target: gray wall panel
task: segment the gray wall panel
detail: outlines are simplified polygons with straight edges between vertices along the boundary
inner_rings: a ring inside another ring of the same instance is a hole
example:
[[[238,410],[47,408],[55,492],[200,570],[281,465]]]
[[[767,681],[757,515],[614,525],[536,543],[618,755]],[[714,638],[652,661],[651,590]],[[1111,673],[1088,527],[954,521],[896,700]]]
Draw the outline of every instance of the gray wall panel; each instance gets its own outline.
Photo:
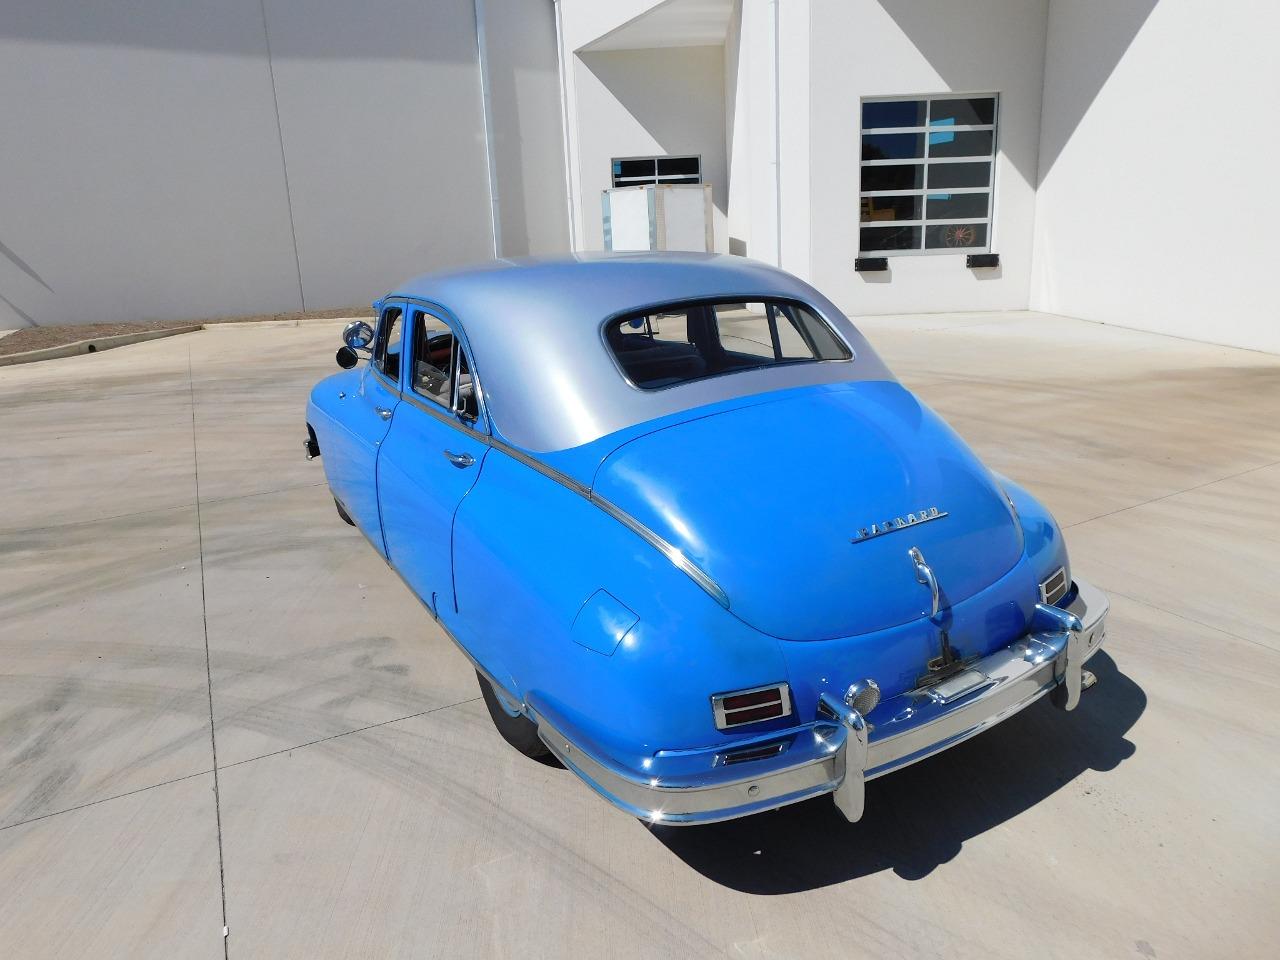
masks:
[[[501,247],[503,255],[512,256],[566,251],[569,246],[562,113],[553,3],[549,0],[480,0],[484,16],[499,204]]]
[[[368,0],[360,4],[306,4],[267,0],[271,49],[306,302],[310,308],[367,302],[408,277],[433,269],[493,257],[473,0]]]
[[[0,0],[0,328],[39,324],[203,317],[300,309],[330,307],[364,304],[410,275],[492,256],[492,234],[473,0],[373,0],[360,4],[274,0],[98,0]],[[495,151],[507,254],[567,247],[553,5],[548,0],[489,0]]]
[[[164,0],[105,0],[92,4],[61,0],[17,5],[7,0],[0,18],[0,162],[0,326],[202,316],[298,308],[299,294],[258,0],[208,0],[176,6]]]

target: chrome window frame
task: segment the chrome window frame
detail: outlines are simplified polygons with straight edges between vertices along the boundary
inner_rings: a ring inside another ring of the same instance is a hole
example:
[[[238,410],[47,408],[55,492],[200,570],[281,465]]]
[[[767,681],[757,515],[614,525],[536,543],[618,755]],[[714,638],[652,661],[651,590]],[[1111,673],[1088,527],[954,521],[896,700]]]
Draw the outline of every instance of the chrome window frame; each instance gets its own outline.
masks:
[[[729,294],[663,301],[615,312],[606,318],[599,326],[598,337],[607,355],[624,382],[631,388],[645,394],[653,394],[742,373],[761,372],[773,369],[815,364],[855,363],[858,358],[857,352],[825,314],[810,303],[795,297],[779,295]],[[611,324],[631,318],[646,316],[674,308],[735,303],[740,302],[782,303],[797,306],[809,312],[822,323],[836,343],[848,353],[845,358],[827,359],[813,358],[776,361],[752,367],[733,369],[657,387],[641,387],[631,379],[608,340],[607,331]]]
[[[478,414],[474,421],[461,417],[456,411],[457,379],[453,377],[450,392],[450,402],[448,406],[421,394],[413,388],[411,371],[416,361],[417,346],[416,325],[410,330],[409,360],[408,367],[404,372],[403,385],[397,389],[401,399],[441,421],[469,434],[492,437],[493,431],[488,415],[480,376],[460,321],[442,305],[414,298],[408,298],[403,301],[407,310],[415,311],[412,319],[416,321],[418,315],[426,314],[444,324],[453,335],[455,359],[458,351],[465,357],[472,381]]]
[[[369,367],[382,377],[386,382],[391,383],[392,379],[383,368],[382,364],[386,356],[388,330],[386,316],[393,310],[399,310],[399,318],[403,326],[401,333],[401,365],[403,369],[403,356],[404,331],[407,327],[406,305],[401,301],[384,302],[380,306],[372,349],[369,361]]]
[[[461,424],[471,429],[482,420],[479,382],[474,372],[474,367],[469,350],[465,347],[459,334],[457,323],[440,314],[444,311],[432,310],[425,306],[411,303],[408,308],[413,312],[412,318],[409,368],[404,379],[404,389],[406,396],[434,405],[443,413],[447,413]],[[417,364],[418,342],[418,325],[423,317],[429,317],[443,325],[452,337],[451,349],[449,398],[447,404],[432,396],[421,392],[416,389],[414,372]],[[457,373],[459,359],[465,359],[477,401],[478,414],[474,420],[461,415],[458,408],[459,384]]]

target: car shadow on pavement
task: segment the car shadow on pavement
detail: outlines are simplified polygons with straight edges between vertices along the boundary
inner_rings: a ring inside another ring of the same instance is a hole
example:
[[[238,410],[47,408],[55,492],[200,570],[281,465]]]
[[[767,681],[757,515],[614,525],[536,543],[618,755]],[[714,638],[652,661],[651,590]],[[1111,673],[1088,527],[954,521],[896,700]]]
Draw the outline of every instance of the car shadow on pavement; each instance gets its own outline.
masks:
[[[829,795],[760,815],[701,827],[652,827],[651,834],[695,870],[717,883],[743,892],[765,895],[793,893],[831,885],[889,869],[905,880],[919,880],[959,854],[965,841],[997,826],[1034,806],[1089,770],[1109,771],[1134,754],[1136,748],[1124,737],[1146,708],[1146,696],[1135,682],[1121,673],[1104,651],[1089,660],[1098,682],[1072,714],[1058,711],[1045,698],[986,733],[931,758],[866,784],[866,811],[860,823],[848,824],[836,811]],[[1085,804],[1087,786],[1075,786]]]

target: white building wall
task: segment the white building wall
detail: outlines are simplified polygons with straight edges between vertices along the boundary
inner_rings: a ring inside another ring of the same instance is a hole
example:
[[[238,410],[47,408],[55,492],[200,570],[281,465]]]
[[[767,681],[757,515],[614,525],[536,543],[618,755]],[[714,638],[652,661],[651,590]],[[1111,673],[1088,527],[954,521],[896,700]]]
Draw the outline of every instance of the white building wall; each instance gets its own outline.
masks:
[[[850,314],[1021,309],[1029,303],[1047,0],[970,0],[962,5],[944,0],[810,0],[811,123],[811,280]],[[951,92],[997,92],[1001,95],[991,249],[1002,257],[996,270],[967,270],[964,253],[890,257],[890,272],[856,274],[861,97],[932,94]]]
[[[0,326],[205,317],[365,304],[404,278],[433,269],[493,256],[474,0],[371,0],[362,4],[296,4],[281,0],[203,0],[182,4],[153,0],[50,1],[7,5],[0,19],[0,291]],[[553,6],[550,0],[481,0],[489,7],[495,149],[504,254],[568,247]]]
[[[642,16],[672,0],[554,0],[562,9],[562,38],[565,49],[570,52],[583,48],[593,41]]]
[[[773,69],[776,77],[779,213],[777,226],[782,267],[807,280],[812,280],[811,241],[812,237],[811,122],[811,39],[810,0],[789,0],[774,4],[776,41]]]
[[[1280,352],[1280,310],[1275,305],[1274,277],[1280,258],[1280,193],[1266,182],[1280,152],[1280,127],[1273,122],[1280,81],[1274,49],[1280,11],[1273,3],[1207,4],[1181,0],[1146,0],[1118,5],[1110,0],[1053,0],[1049,22],[1032,306],[1039,309],[1205,341]]]
[[[578,169],[574,171],[579,193],[582,224],[578,245],[587,250],[603,250],[602,192],[611,186],[612,158],[633,156],[701,154],[703,182],[712,184],[715,248],[727,251],[727,170],[725,140],[724,46],[586,51],[573,55],[572,70],[575,80],[575,110]]]
[[[739,0],[732,13],[726,47],[726,60],[733,60],[727,71],[734,83],[731,112],[727,115],[732,160],[728,175],[730,201],[728,251],[773,264],[780,264],[781,249],[779,239],[779,133],[776,12],[773,0]]]
[[[748,115],[750,71],[743,68],[741,55],[744,30],[742,22],[742,0],[735,0],[727,30],[725,45],[725,127],[728,204],[726,213],[727,251],[736,255],[746,255],[746,239],[751,223],[750,193],[745,186],[751,156],[748,144],[750,119]]]
[[[499,229],[503,257],[561,252],[569,249],[562,109],[554,11],[551,0],[480,0],[484,19],[493,134],[493,154],[498,191]]]

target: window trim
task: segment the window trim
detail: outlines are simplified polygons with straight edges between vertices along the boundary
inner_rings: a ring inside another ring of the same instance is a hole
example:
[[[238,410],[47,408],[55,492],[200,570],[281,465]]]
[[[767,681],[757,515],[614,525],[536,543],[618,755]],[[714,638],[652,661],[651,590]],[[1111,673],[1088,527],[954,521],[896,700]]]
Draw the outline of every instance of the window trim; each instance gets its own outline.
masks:
[[[950,91],[940,93],[866,96],[859,99],[859,134],[858,143],[859,169],[856,248],[858,257],[934,256],[990,253],[995,245],[995,205],[1000,151],[999,134],[1002,95],[997,91]],[[930,157],[927,135],[924,144],[924,155],[918,158],[904,158],[865,160],[860,157],[865,135],[982,132],[992,132],[991,154],[962,157]],[[890,221],[896,226],[920,228],[920,247],[907,249],[862,248],[862,228],[880,225],[875,221],[862,222],[861,216],[862,202],[867,199],[917,195],[920,199],[920,218]],[[993,124],[961,124],[938,127],[929,125],[932,101],[994,99]],[[925,124],[902,127],[861,127],[862,105],[868,103],[926,101]],[[986,217],[932,218],[927,217],[927,203],[930,192],[954,194],[989,194]],[[929,169],[935,165],[983,162],[991,164],[987,186],[929,188]],[[862,170],[877,166],[921,166],[922,182],[919,188],[888,190],[864,190]],[[980,223],[986,225],[986,241],[984,245],[968,247],[927,247],[927,230],[933,226]]]
[[[653,394],[683,387],[689,387],[728,376],[757,374],[774,369],[805,364],[855,363],[859,354],[823,311],[812,304],[792,296],[756,292],[752,293],[731,293],[660,301],[615,312],[604,319],[598,329],[599,344],[625,384],[632,389],[644,394]],[[775,302],[799,307],[809,312],[825,326],[835,342],[843,348],[848,355],[843,358],[823,359],[819,358],[783,360],[755,367],[725,370],[721,372],[657,387],[643,387],[633,381],[610,344],[607,335],[608,327],[613,323],[639,316],[647,316],[674,308],[733,303],[737,302]]]
[[[449,312],[439,305],[412,299],[406,302],[406,309],[411,310],[409,365],[400,397],[416,407],[457,428],[483,435],[491,434],[483,390],[469,345],[461,331],[461,325]],[[452,378],[449,404],[445,405],[417,391],[414,387],[411,372],[417,360],[417,323],[422,315],[428,315],[446,326],[452,335],[454,364],[459,353],[465,356],[472,381],[477,407],[477,416],[474,421],[461,417],[456,408],[458,383],[456,377]]]
[[[408,391],[423,399],[440,407],[441,410],[450,411],[456,410],[454,399],[456,379],[451,373],[449,377],[449,394],[447,400],[442,400],[436,396],[422,393],[416,386],[418,362],[417,351],[420,344],[419,334],[420,330],[419,325],[425,317],[429,317],[445,326],[450,339],[450,355],[449,362],[451,371],[457,355],[457,338],[451,326],[438,316],[420,307],[413,307],[413,342],[411,348],[412,357],[405,385]]]
[[[403,353],[404,333],[408,326],[406,314],[406,305],[402,302],[391,302],[383,305],[379,313],[369,366],[387,382],[395,382],[398,389],[400,377],[392,378],[382,366],[386,356],[387,339],[389,331],[386,320],[387,315],[394,310],[399,311],[402,326],[401,335],[401,370],[403,369]]]

